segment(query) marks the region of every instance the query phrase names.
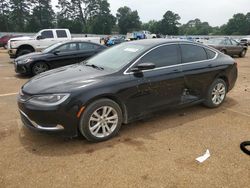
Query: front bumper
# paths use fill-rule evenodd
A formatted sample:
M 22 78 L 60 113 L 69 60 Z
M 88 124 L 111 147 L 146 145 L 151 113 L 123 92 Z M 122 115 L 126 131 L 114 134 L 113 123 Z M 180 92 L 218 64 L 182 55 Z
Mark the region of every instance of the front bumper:
M 63 126 L 58 124 L 58 125 L 53 126 L 55 127 L 43 127 L 43 126 L 38 124 L 34 121 L 29 118 L 23 111 L 19 110 L 21 115 L 21 118 L 24 124 L 29 127 L 31 128 L 35 128 L 41 131 L 57 131 L 64 130 L 64 127 Z
M 78 128 L 79 120 L 76 116 L 78 107 L 74 107 L 69 110 L 68 110 L 66 106 L 60 105 L 61 106 L 45 107 L 47 108 L 35 106 L 21 99 L 20 94 L 18 97 L 18 105 L 21 118 L 22 121 L 25 126 L 32 130 L 40 132 L 51 133 L 59 134 L 60 135 L 70 137 L 74 137 L 78 135 Z
M 8 53 L 11 59 L 12 58 L 16 58 L 16 55 L 17 49 L 10 49 L 9 48 Z
M 18 64 L 15 60 L 14 62 L 15 71 L 16 73 L 25 74 L 30 73 L 29 67 L 28 67 L 24 64 Z

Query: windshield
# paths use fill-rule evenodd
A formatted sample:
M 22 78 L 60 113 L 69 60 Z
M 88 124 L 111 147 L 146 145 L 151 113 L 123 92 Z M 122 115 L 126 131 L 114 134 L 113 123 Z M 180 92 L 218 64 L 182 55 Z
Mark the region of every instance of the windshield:
M 54 44 L 46 48 L 41 52 L 45 53 L 49 53 L 50 52 L 59 46 L 63 44 L 64 43 L 61 42 Z
M 146 47 L 145 46 L 130 44 L 132 43 L 124 43 L 106 50 L 99 54 L 91 58 L 85 62 L 85 65 L 90 65 L 100 67 L 104 69 L 109 69 L 114 70 L 116 71 L 121 69 L 144 51 Z

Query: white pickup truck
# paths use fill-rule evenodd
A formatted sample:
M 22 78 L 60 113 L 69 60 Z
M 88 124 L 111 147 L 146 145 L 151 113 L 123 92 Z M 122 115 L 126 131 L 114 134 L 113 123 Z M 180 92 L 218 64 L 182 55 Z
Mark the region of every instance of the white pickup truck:
M 38 52 L 44 49 L 53 44 L 64 41 L 71 40 L 76 40 L 87 41 L 96 43 L 100 44 L 100 39 L 99 37 L 95 37 L 73 38 L 71 35 L 70 31 L 67 29 L 45 29 L 40 31 L 33 37 L 21 37 L 13 38 L 8 41 L 8 51 L 10 58 L 14 58 L 33 52 L 38 51 Z

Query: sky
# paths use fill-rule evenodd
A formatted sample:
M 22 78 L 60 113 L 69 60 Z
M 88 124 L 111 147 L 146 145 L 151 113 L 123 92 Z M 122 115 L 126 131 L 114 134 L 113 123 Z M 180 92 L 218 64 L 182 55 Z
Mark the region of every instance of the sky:
M 239 13 L 245 13 L 250 12 L 250 0 L 108 0 L 112 14 L 115 15 L 117 11 L 117 9 L 123 6 L 128 6 L 133 10 L 137 10 L 141 19 L 143 23 L 147 22 L 150 20 L 160 20 L 166 11 L 170 10 L 180 15 L 181 19 L 180 21 L 182 24 L 186 23 L 190 20 L 198 18 L 202 21 L 207 21 L 212 26 L 220 26 L 226 23 L 234 14 Z M 53 7 L 58 0 L 52 0 Z

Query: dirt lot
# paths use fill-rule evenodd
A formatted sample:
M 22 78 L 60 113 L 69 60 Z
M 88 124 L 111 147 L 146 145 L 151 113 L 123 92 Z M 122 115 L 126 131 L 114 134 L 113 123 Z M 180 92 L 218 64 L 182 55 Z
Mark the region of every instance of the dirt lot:
M 117 187 L 245 187 L 249 187 L 250 177 L 250 157 L 241 152 L 239 145 L 242 141 L 250 140 L 250 53 L 243 59 L 237 58 L 239 70 L 239 78 L 235 88 L 229 95 L 224 105 L 217 109 L 211 110 L 198 105 L 174 112 L 165 112 L 153 118 L 124 126 L 117 137 L 105 143 L 91 144 L 82 138 L 68 139 L 35 133 L 23 127 L 19 117 L 16 101 L 16 94 L 21 86 L 27 79 L 16 75 L 8 57 L 6 53 L 0 53 L 0 183 L 0 187 Z M 196 163 L 195 158 L 203 154 L 207 149 L 211 150 L 211 156 L 208 160 L 201 164 Z

